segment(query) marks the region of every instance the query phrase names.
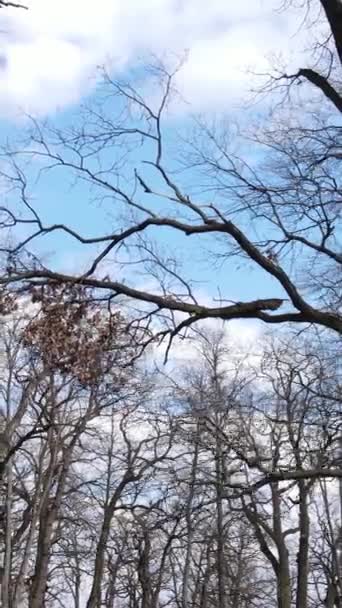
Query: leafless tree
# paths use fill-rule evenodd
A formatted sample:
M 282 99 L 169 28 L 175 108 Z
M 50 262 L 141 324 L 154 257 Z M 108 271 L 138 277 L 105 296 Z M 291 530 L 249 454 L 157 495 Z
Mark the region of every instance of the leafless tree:
M 266 347 L 260 367 L 253 370 L 235 356 L 226 332 L 198 331 L 192 347 L 197 350 L 191 366 L 178 366 L 172 376 L 151 374 L 134 356 L 135 333 L 129 346 L 124 318 L 114 316 L 116 331 L 103 337 L 111 322 L 102 316 L 102 302 L 84 301 L 84 292 L 77 290 L 77 296 L 55 290 L 55 301 L 50 292 L 32 307 L 20 308 L 3 322 L 0 381 L 3 428 L 12 424 L 9 445 L 1 444 L 5 454 L 15 446 L 6 462 L 1 493 L 2 572 L 1 587 L 3 606 L 83 608 L 208 608 L 221 607 L 314 608 L 335 608 L 340 600 L 339 542 L 340 524 L 338 487 L 341 392 L 339 363 L 325 344 L 278 334 Z M 82 346 L 89 320 L 93 323 L 92 348 L 86 351 Z M 74 315 L 79 305 L 82 313 L 80 334 Z M 50 324 L 55 325 L 55 339 L 51 341 Z M 56 310 L 63 302 L 63 315 L 55 316 Z M 101 363 L 96 343 L 101 338 Z M 96 369 L 96 376 L 87 371 L 90 365 Z M 101 314 L 95 317 L 97 305 Z
M 303 78 L 315 86 L 306 93 L 316 92 L 307 115 L 289 91 L 289 102 L 263 123 L 261 129 L 234 137 L 234 130 L 218 126 L 211 128 L 197 120 L 193 137 L 177 135 L 175 143 L 170 140 L 166 114 L 174 95 L 174 72 L 158 63 L 148 69 L 146 77 L 159 84 L 159 98 L 152 103 L 134 83 L 114 80 L 106 72 L 96 100 L 81 109 L 70 128 L 64 130 L 32 120 L 32 128 L 22 145 L 4 150 L 5 164 L 1 175 L 9 183 L 11 203 L 2 207 L 2 227 L 12 230 L 15 244 L 3 245 L 4 263 L 2 282 L 8 288 L 27 288 L 35 283 L 80 284 L 102 293 L 104 298 L 121 297 L 140 306 L 141 317 L 157 313 L 171 322 L 171 337 L 204 318 L 254 318 L 270 324 L 293 323 L 315 325 L 341 333 L 341 258 L 339 245 L 340 203 L 341 190 L 339 164 L 341 153 L 339 114 L 342 106 L 338 84 L 311 68 L 302 68 L 292 77 L 282 73 L 271 81 L 271 93 L 278 84 L 293 92 L 292 84 Z M 162 236 L 167 233 L 174 233 L 180 242 L 191 241 L 198 252 L 203 239 L 209 237 L 216 256 L 228 270 L 233 268 L 236 256 L 242 257 L 246 264 L 271 281 L 274 297 L 265 297 L 259 292 L 252 300 L 227 303 L 229 284 L 220 285 L 220 302 L 210 306 L 197 299 L 193 280 L 181 269 L 182 261 L 173 256 L 165 257 L 150 239 L 151 233 Z M 86 181 L 96 199 L 112 201 L 118 228 L 101 235 L 85 236 L 63 221 L 50 225 L 35 210 L 31 200 L 31 180 L 37 188 L 33 167 L 27 168 L 27 157 L 32 158 L 40 175 L 52 170 L 62 180 Z M 73 274 L 57 272 L 32 256 L 37 238 L 57 233 L 86 246 L 97 247 L 98 251 L 86 271 Z M 103 272 L 103 264 L 118 255 L 123 245 L 139 268 L 144 262 L 148 273 L 159 282 L 159 291 L 140 289 L 117 277 L 115 268 L 111 271 L 108 262 Z M 332 53 L 340 53 L 340 24 L 339 1 L 321 1 L 333 44 Z M 26 237 L 20 239 L 19 232 L 24 225 Z M 255 152 L 252 159 L 247 147 Z

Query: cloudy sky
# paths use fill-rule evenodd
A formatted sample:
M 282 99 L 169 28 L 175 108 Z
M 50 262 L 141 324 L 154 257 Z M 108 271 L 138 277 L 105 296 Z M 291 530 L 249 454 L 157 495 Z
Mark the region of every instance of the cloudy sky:
M 300 49 L 305 47 L 305 29 L 301 28 L 303 14 L 294 10 L 279 11 L 282 0 L 157 0 L 25 0 L 29 10 L 0 9 L 0 135 L 12 134 L 21 123 L 18 119 L 24 111 L 41 117 L 52 116 L 59 110 L 58 119 L 63 127 L 69 121 L 68 110 L 78 107 L 79 103 L 94 92 L 99 78 L 99 66 L 108 66 L 113 75 L 123 76 L 151 56 L 176 60 L 186 55 L 187 59 L 177 77 L 176 86 L 194 111 L 226 111 L 239 106 L 255 83 L 252 73 L 269 72 L 270 63 L 283 60 L 288 69 L 296 69 L 302 61 Z M 87 236 L 108 231 L 108 216 L 89 201 L 89 186 L 83 182 L 71 190 L 70 181 L 57 171 L 44 173 L 44 179 L 38 183 L 32 178 L 32 201 L 46 224 L 64 222 Z M 231 299 L 253 299 L 256 293 L 264 298 L 277 296 L 273 282 L 249 271 L 248 281 L 245 280 L 245 267 L 230 269 L 229 286 L 226 286 L 226 267 L 222 271 L 222 283 L 225 287 L 224 296 Z M 162 244 L 178 252 L 191 276 L 202 287 L 201 300 L 218 296 L 219 269 L 213 278 L 212 268 L 195 263 L 196 247 L 165 236 L 168 240 Z M 44 244 L 45 261 L 53 260 L 60 269 L 70 271 L 71 263 L 88 264 L 88 254 L 69 241 L 64 244 L 57 237 Z M 208 287 L 206 281 L 216 282 Z
M 75 104 L 94 87 L 96 66 L 110 63 L 114 72 L 121 73 L 134 65 L 142 57 L 149 53 L 161 56 L 167 52 L 180 56 L 189 51 L 188 59 L 178 78 L 178 88 L 196 109 L 221 108 L 239 100 L 241 93 L 252 84 L 248 70 L 265 71 L 273 54 L 281 55 L 289 62 L 298 45 L 298 16 L 291 11 L 279 12 L 280 0 L 210 0 L 102 0 L 95 2 L 80 0 L 27 0 L 28 10 L 2 9 L 0 16 L 0 111 L 3 116 L 16 115 L 20 109 L 43 115 Z

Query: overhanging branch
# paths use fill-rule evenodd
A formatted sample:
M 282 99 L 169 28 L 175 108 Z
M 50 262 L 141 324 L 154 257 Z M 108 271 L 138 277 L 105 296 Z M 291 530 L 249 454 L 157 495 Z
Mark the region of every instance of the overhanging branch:
M 40 279 L 46 282 L 61 284 L 78 284 L 96 289 L 105 290 L 111 294 L 122 295 L 140 302 L 155 304 L 159 309 L 182 312 L 199 319 L 212 318 L 222 319 L 227 321 L 241 318 L 258 319 L 266 323 L 282 323 L 286 322 L 307 323 L 314 323 L 334 330 L 342 335 L 342 318 L 338 315 L 322 311 L 308 306 L 305 311 L 297 312 L 285 312 L 281 314 L 272 315 L 265 311 L 276 311 L 283 303 L 283 299 L 273 298 L 259 299 L 247 302 L 238 302 L 228 306 L 210 307 L 198 304 L 185 302 L 174 297 L 155 294 L 130 287 L 123 283 L 106 279 L 99 279 L 83 275 L 75 276 L 63 274 L 46 270 L 31 270 L 17 273 L 13 275 L 0 279 L 0 285 L 6 285 L 18 283 L 26 284 L 27 289 Z
M 341 0 L 320 0 L 330 26 L 331 32 L 333 36 L 337 53 L 342 64 L 342 5 Z

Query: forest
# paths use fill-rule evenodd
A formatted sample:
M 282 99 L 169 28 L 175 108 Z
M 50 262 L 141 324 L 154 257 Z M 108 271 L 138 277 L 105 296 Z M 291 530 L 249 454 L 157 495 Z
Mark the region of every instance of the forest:
M 179 114 L 183 100 L 177 86 L 187 57 L 153 58 L 119 77 L 102 67 L 95 92 L 61 117 L 27 116 L 0 145 L 0 608 L 342 608 L 342 419 L 341 336 L 342 332 L 341 211 L 342 12 L 341 0 L 286 0 L 274 3 L 274 18 L 294 12 L 305 52 L 298 54 L 296 68 L 289 72 L 277 56 L 267 74 L 253 74 L 253 101 L 240 113 L 211 116 L 188 111 L 186 119 Z M 22 11 L 24 20 L 31 6 L 0 1 L 0 11 Z

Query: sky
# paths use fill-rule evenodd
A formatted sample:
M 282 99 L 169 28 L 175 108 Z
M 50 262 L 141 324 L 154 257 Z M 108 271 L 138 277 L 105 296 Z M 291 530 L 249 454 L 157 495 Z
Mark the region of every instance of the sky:
M 305 42 L 299 14 L 294 10 L 278 11 L 282 0 L 258 0 L 239 2 L 234 0 L 103 0 L 97 3 L 78 0 L 26 0 L 28 10 L 0 9 L 0 139 L 20 133 L 25 126 L 24 112 L 43 120 L 52 118 L 60 128 L 68 124 L 78 107 L 88 99 L 97 100 L 99 79 L 98 66 L 106 66 L 113 77 L 124 77 L 139 70 L 144 60 L 156 57 L 172 63 L 185 59 L 174 84 L 180 93 L 174 108 L 178 126 L 186 125 L 188 114 L 202 112 L 211 115 L 230 112 L 241 117 L 247 94 L 258 83 L 255 74 L 268 72 L 275 61 L 283 61 L 289 70 L 296 69 Z M 108 214 L 95 205 L 84 205 L 88 194 L 85 185 L 72 189 L 56 175 L 45 177 L 33 197 L 47 222 L 66 220 L 85 234 L 101 232 L 108 227 Z M 229 287 L 224 295 L 233 299 L 276 296 L 272 283 L 249 269 L 247 281 L 245 265 L 230 270 Z M 197 259 L 191 245 L 167 234 L 163 244 L 166 248 L 184 250 L 185 270 L 197 280 L 212 278 L 212 270 Z M 67 242 L 61 249 L 59 238 L 50 241 L 46 252 L 56 259 L 53 247 L 57 247 L 59 264 L 70 269 L 87 260 L 80 249 Z M 206 298 L 206 289 L 210 290 L 210 297 L 219 295 L 213 281 L 210 288 L 203 284 L 199 288 Z M 147 95 L 153 95 L 152 88 L 147 77 L 144 85 Z M 135 285 L 146 284 L 146 277 L 134 276 Z M 217 268 L 217 284 L 226 280 Z
M 197 108 L 226 108 L 228 104 L 238 100 L 242 91 L 249 87 L 251 78 L 248 69 L 260 72 L 266 70 L 272 57 L 282 55 L 288 64 L 296 56 L 298 49 L 298 15 L 294 10 L 279 12 L 280 0 L 257 0 L 241 2 L 222 0 L 138 0 L 102 0 L 98 3 L 75 0 L 27 0 L 28 10 L 2 9 L 0 17 L 0 94 L 0 110 L 3 116 L 16 114 L 20 109 L 45 115 L 78 103 L 96 84 L 95 68 L 106 63 L 117 73 L 127 70 L 143 56 L 152 53 L 161 58 L 166 53 L 181 57 L 188 52 L 188 59 L 178 79 L 179 88 L 187 100 Z

